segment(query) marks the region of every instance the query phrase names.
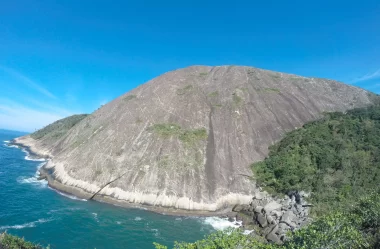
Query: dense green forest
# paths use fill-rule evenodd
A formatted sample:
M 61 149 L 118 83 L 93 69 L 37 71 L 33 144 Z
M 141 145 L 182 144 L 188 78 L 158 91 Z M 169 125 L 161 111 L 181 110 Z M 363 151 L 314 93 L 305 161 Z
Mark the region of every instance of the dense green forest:
M 338 208 L 343 208 L 354 203 L 358 197 L 365 195 L 369 190 L 378 188 L 380 181 L 380 106 L 374 106 L 368 108 L 356 109 L 345 113 L 328 113 L 321 120 L 310 123 L 299 129 L 289 133 L 284 139 L 270 148 L 269 157 L 263 161 L 252 165 L 254 173 L 260 185 L 265 187 L 271 193 L 286 193 L 294 190 L 311 192 L 310 202 L 314 204 L 314 214 L 319 215 Z

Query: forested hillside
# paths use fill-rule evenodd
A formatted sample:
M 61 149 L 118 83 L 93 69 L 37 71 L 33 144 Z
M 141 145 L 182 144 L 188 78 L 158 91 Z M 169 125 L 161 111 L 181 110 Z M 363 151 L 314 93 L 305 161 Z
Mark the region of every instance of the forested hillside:
M 371 189 L 378 189 L 380 181 L 380 106 L 375 106 L 367 108 L 357 109 L 345 113 L 326 113 L 324 118 L 318 121 L 310 123 L 299 129 L 289 133 L 283 140 L 271 147 L 269 157 L 264 161 L 251 165 L 259 183 L 272 193 L 286 193 L 294 190 L 311 192 L 311 202 L 315 205 L 313 214 L 322 214 L 336 208 L 342 208 L 355 202 L 357 198 L 366 194 Z

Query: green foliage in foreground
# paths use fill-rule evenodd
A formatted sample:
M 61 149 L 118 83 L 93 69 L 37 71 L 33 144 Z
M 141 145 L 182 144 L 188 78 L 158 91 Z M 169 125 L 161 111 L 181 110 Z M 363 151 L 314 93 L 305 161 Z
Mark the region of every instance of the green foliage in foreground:
M 365 194 L 370 190 L 378 187 L 380 180 L 380 106 L 374 106 L 368 108 L 358 109 L 350 111 L 346 114 L 340 113 L 334 113 L 326 114 L 324 118 L 318 121 L 307 124 L 302 128 L 289 133 L 283 140 L 271 147 L 269 157 L 261 162 L 255 163 L 252 167 L 259 183 L 272 193 L 286 193 L 293 190 L 304 190 L 312 193 L 310 201 L 315 205 L 313 212 L 318 215 L 323 214 L 330 210 L 350 205 L 359 197 Z
M 23 238 L 21 238 L 4 233 L 2 234 L 0 234 L 0 248 L 3 249 L 43 249 L 43 248 L 30 242 L 25 241 Z
M 209 235 L 205 239 L 192 243 L 175 243 L 174 249 L 227 249 L 231 248 L 248 249 L 320 249 L 324 248 L 335 249 L 343 249 L 380 248 L 380 193 L 371 193 L 367 197 L 361 198 L 351 209 L 344 211 L 337 211 L 327 215 L 319 217 L 308 226 L 293 233 L 288 234 L 289 238 L 283 245 L 270 244 L 258 241 L 255 237 L 248 235 L 244 235 L 240 230 L 232 230 L 225 232 L 219 232 Z M 156 249 L 168 249 L 166 247 L 154 242 Z
M 57 139 L 61 137 L 66 134 L 69 129 L 70 129 L 86 117 L 88 116 L 87 114 L 84 114 L 80 115 L 74 115 L 57 121 L 35 132 L 30 135 L 33 139 L 39 139 L 44 138 Z

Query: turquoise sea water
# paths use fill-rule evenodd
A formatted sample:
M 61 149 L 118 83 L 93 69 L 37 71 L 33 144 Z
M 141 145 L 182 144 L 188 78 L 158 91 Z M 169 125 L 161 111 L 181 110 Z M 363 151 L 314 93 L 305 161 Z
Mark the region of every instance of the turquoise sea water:
M 153 248 L 153 242 L 158 242 L 170 246 L 176 241 L 195 241 L 212 232 L 220 226 L 228 226 L 225 221 L 214 218 L 193 218 L 166 216 L 139 209 L 126 209 L 91 201 L 85 201 L 65 196 L 49 188 L 45 181 L 37 181 L 36 174 L 37 168 L 44 162 L 28 160 L 27 153 L 16 147 L 9 147 L 6 142 L 20 135 L 21 133 L 0 131 L 0 232 L 6 231 L 11 234 L 21 236 L 30 241 L 46 246 L 50 244 L 52 249 L 69 248 L 95 248 L 99 249 L 106 248 Z

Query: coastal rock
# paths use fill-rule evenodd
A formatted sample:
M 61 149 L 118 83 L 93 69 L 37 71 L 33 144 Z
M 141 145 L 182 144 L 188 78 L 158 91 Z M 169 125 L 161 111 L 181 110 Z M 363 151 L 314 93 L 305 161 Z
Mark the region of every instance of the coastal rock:
M 266 215 L 259 213 L 261 214 L 257 214 L 257 221 L 261 226 L 261 227 L 265 228 L 268 224 L 267 220 L 265 216 Z
M 296 217 L 292 211 L 288 211 L 286 212 L 285 212 L 281 218 L 281 222 L 286 224 L 292 228 L 295 228 L 297 226 L 293 221 Z
M 275 201 L 271 201 L 273 202 L 268 203 L 264 208 L 265 213 L 269 214 L 271 212 L 275 210 L 280 210 L 282 206 L 281 204 Z
M 255 213 L 262 213 L 263 211 L 263 207 L 261 206 L 256 206 L 256 208 L 254 210 Z
M 238 204 L 234 206 L 232 210 L 234 212 L 238 212 L 250 210 L 248 209 L 250 208 L 249 205 L 244 204 L 242 205 Z

